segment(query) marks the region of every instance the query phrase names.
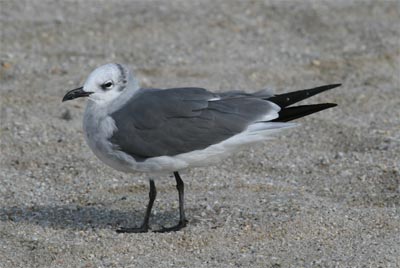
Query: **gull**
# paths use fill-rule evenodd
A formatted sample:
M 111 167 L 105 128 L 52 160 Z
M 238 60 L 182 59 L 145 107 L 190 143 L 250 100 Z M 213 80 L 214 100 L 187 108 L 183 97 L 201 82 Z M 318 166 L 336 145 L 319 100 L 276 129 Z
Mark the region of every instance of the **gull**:
M 191 87 L 161 89 L 155 88 L 140 88 L 132 72 L 126 66 L 116 63 L 111 63 L 99 67 L 90 74 L 83 86 L 67 92 L 62 101 L 67 101 L 80 97 L 89 97 L 84 114 L 83 125 L 85 139 L 93 153 L 103 162 L 114 169 L 127 173 L 141 172 L 161 174 L 169 173 L 174 175 L 179 198 L 179 222 L 175 226 L 162 228 L 156 232 L 178 231 L 187 225 L 184 207 L 184 184 L 178 172 L 188 168 L 206 166 L 228 157 L 245 146 L 269 139 L 278 132 L 299 125 L 290 121 L 337 105 L 333 103 L 323 103 L 310 105 L 290 106 L 293 104 L 324 91 L 340 86 L 340 84 L 334 84 L 277 95 L 268 90 L 262 90 L 255 93 L 248 93 L 241 91 L 232 91 L 220 93 L 214 93 L 203 88 Z M 118 233 L 138 233 L 150 231 L 149 221 L 152 208 L 157 194 L 154 179 L 149 179 L 149 200 L 143 222 L 139 227 L 119 228 Z

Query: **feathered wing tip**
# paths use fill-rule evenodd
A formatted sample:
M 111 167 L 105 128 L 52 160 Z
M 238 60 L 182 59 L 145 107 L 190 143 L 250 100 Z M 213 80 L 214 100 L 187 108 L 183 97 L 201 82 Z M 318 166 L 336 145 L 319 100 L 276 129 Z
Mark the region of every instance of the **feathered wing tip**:
M 341 86 L 341 84 L 332 84 L 330 85 L 326 85 L 310 89 L 301 90 L 293 92 L 283 94 L 275 95 L 271 97 L 267 98 L 267 100 L 272 102 L 283 108 L 287 107 L 293 104 L 308 98 L 325 91 L 331 89 Z
M 331 103 L 325 103 L 321 104 L 306 105 L 291 107 L 283 108 L 279 113 L 279 117 L 271 121 L 272 122 L 286 122 L 300 118 L 320 111 L 333 107 L 337 106 L 337 104 Z
M 293 92 L 277 95 L 276 95 L 266 99 L 272 102 L 279 106 L 281 109 L 279 112 L 279 117 L 270 122 L 286 122 L 300 118 L 323 110 L 333 107 L 337 106 L 337 104 L 331 103 L 327 103 L 308 105 L 304 105 L 292 107 L 287 107 L 293 104 L 313 96 L 320 93 L 340 86 L 342 84 L 333 84 L 329 85 L 326 85 L 310 89 L 301 90 Z

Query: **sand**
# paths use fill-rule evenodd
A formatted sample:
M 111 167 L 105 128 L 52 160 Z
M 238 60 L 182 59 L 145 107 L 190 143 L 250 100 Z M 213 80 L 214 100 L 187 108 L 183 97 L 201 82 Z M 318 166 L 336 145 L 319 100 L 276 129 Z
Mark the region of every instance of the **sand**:
M 400 26 L 400 1 L 260 1 L 11 1 L 1 0 L 0 9 L 0 267 L 339 267 L 400 267 Z M 80 86 L 92 69 L 109 62 L 124 63 L 134 70 L 143 87 L 199 86 L 218 91 L 239 89 L 251 92 L 268 87 L 279 93 L 333 83 L 343 83 L 340 87 L 303 103 L 336 102 L 340 106 L 299 120 L 302 125 L 258 146 L 248 148 L 213 167 L 189 170 L 181 174 L 186 186 L 188 227 L 176 233 L 117 234 L 114 230 L 120 226 L 133 226 L 141 222 L 148 197 L 147 174 L 124 174 L 113 170 L 96 159 L 84 141 L 81 126 L 85 100 L 60 103 L 67 90 Z M 178 218 L 177 194 L 173 177 L 155 177 L 159 193 L 151 220 L 153 229 L 174 224 Z

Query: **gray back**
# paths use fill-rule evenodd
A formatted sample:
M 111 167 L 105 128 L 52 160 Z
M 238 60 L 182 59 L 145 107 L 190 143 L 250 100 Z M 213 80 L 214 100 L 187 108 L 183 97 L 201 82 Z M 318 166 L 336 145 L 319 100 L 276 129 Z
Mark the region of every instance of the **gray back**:
M 121 150 L 139 160 L 147 158 L 166 155 L 171 156 L 205 148 L 209 146 L 220 142 L 241 132 L 262 116 L 274 111 L 271 103 L 263 99 L 270 96 L 259 92 L 254 95 L 241 92 L 231 92 L 218 95 L 201 88 L 173 88 L 169 89 L 141 89 L 122 107 L 111 115 L 115 121 L 117 129 L 109 140 Z

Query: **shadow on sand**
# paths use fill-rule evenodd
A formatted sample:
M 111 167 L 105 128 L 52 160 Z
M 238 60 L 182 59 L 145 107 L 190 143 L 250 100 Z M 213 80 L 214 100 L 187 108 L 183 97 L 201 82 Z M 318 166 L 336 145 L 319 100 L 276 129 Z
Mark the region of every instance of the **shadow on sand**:
M 84 230 L 92 228 L 95 229 L 116 229 L 119 227 L 131 227 L 140 225 L 144 216 L 144 210 L 124 211 L 109 209 L 99 206 L 80 206 L 67 205 L 63 206 L 44 206 L 22 207 L 16 207 L 0 208 L 0 221 L 24 222 L 57 229 L 67 229 Z M 168 211 L 163 213 L 157 213 L 157 215 L 153 215 L 150 221 L 150 225 L 157 224 L 168 224 L 175 222 L 177 216 L 175 211 Z

